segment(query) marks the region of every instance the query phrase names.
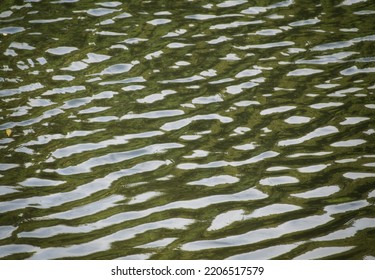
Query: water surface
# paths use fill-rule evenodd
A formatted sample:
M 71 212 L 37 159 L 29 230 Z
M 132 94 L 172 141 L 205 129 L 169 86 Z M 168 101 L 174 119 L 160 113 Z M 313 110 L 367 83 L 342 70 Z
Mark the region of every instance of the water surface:
M 374 123 L 375 61 L 374 2 L 369 0 L 310 1 L 240 0 L 216 1 L 123 1 L 103 2 L 84 0 L 3 0 L 0 5 L 0 258 L 11 259 L 375 259 L 375 127 Z

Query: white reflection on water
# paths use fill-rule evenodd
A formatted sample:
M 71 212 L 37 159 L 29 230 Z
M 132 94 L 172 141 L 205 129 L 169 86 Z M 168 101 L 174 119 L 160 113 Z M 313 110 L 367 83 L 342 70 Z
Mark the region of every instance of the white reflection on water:
M 300 181 L 296 178 L 291 176 L 279 176 L 277 177 L 268 177 L 264 179 L 261 179 L 259 182 L 261 185 L 274 186 L 286 184 L 294 184 L 299 182 Z
M 193 99 L 192 102 L 194 104 L 207 104 L 219 102 L 222 102 L 223 100 L 221 96 L 217 94 L 218 95 L 214 95 L 205 97 L 198 97 Z
M 315 249 L 311 251 L 309 251 L 293 259 L 300 260 L 313 259 L 317 259 L 330 256 L 332 255 L 341 253 L 352 249 L 356 247 L 354 246 L 345 246 L 341 247 L 324 247 Z
M 180 110 L 161 110 L 159 111 L 151 111 L 143 113 L 137 114 L 133 113 L 129 113 L 121 117 L 120 120 L 135 119 L 140 119 L 144 118 L 149 119 L 156 119 L 160 118 L 176 116 L 183 115 L 184 113 L 184 111 Z
M 287 253 L 301 245 L 303 243 L 296 243 L 294 244 L 280 245 L 268 247 L 268 248 L 261 249 L 254 251 L 240 254 L 229 257 L 227 260 L 263 260 L 275 258 L 283 254 Z
M 286 75 L 289 76 L 306 76 L 315 74 L 323 72 L 323 70 L 314 69 L 308 68 L 301 68 L 303 69 L 298 69 L 290 72 Z
M 66 181 L 51 180 L 47 179 L 33 178 L 28 178 L 22 182 L 18 183 L 22 186 L 29 187 L 40 187 L 57 186 L 66 183 Z
M 321 187 L 311 190 L 307 191 L 302 193 L 292 194 L 291 195 L 296 197 L 308 199 L 311 198 L 323 197 L 327 197 L 339 191 L 340 189 L 341 188 L 337 185 L 333 185 L 331 186 L 327 186 Z
M 369 178 L 375 177 L 375 173 L 365 172 L 346 172 L 345 174 L 344 172 L 344 177 L 347 178 L 354 180 L 358 179 Z
M 268 151 L 260 154 L 251 158 L 241 161 L 236 161 L 230 162 L 222 160 L 223 161 L 216 161 L 204 164 L 190 163 L 183 163 L 178 165 L 177 168 L 185 170 L 188 170 L 202 168 L 211 168 L 229 166 L 240 166 L 259 162 L 268 158 L 272 158 L 277 156 L 280 154 L 272 151 Z
M 151 199 L 159 196 L 163 194 L 164 193 L 154 191 L 150 191 L 148 192 L 144 192 L 146 193 L 139 194 L 135 196 L 130 200 L 128 204 L 132 205 L 135 204 L 142 203 Z
M 331 144 L 332 147 L 352 147 L 356 146 L 361 145 L 367 142 L 366 140 L 360 139 L 353 139 L 349 140 L 339 141 Z
M 148 23 L 155 26 L 160 25 L 166 24 L 171 22 L 171 20 L 169 19 L 164 19 L 158 18 L 160 19 L 156 19 L 148 21 L 146 22 Z
M 313 118 L 301 116 L 293 116 L 288 118 L 285 121 L 286 123 L 291 124 L 302 124 L 310 122 L 310 120 Z
M 286 112 L 296 108 L 296 106 L 279 106 L 281 107 L 270 108 L 263 110 L 259 113 L 262 115 L 267 115 L 271 114 L 276 113 Z
M 311 105 L 310 106 L 311 108 L 316 109 L 323 109 L 331 107 L 336 107 L 344 105 L 344 103 L 338 102 L 328 102 L 324 103 L 319 103 Z
M 357 124 L 364 121 L 369 120 L 371 119 L 367 117 L 347 117 L 346 116 L 345 121 L 344 121 L 339 124 L 344 125 L 350 125 Z
M 187 183 L 189 185 L 201 185 L 211 187 L 218 185 L 225 184 L 231 184 L 235 183 L 239 181 L 239 179 L 233 176 L 227 175 L 218 175 L 220 176 L 215 176 Z
M 244 150 L 242 151 L 249 150 L 254 150 L 258 145 L 254 142 L 250 143 L 241 145 L 233 146 L 234 149 L 239 150 Z
M 116 260 L 146 260 L 150 258 L 153 254 L 149 253 L 145 254 L 141 254 L 129 255 L 122 257 L 116 258 Z
M 330 215 L 332 215 L 340 213 L 345 213 L 345 212 L 357 210 L 365 207 L 369 205 L 369 202 L 366 200 L 359 200 L 361 201 L 356 201 L 343 203 L 339 204 L 329 205 L 325 207 L 324 206 L 324 211 L 325 211 Z
M 12 232 L 16 230 L 16 227 L 12 226 L 0 226 L 0 240 L 6 238 L 7 238 L 11 236 Z
M 177 130 L 182 128 L 188 125 L 194 121 L 203 120 L 218 120 L 223 123 L 228 123 L 233 121 L 233 119 L 229 117 L 225 117 L 218 114 L 209 114 L 207 115 L 196 115 L 196 116 L 183 119 L 180 120 L 167 123 L 166 123 L 160 127 L 162 128 L 160 129 L 168 131 Z
M 183 157 L 186 158 L 197 158 L 206 157 L 209 153 L 208 151 L 200 150 L 195 150 L 194 149 L 193 154 L 185 156 Z
M 310 140 L 314 138 L 325 136 L 335 133 L 338 133 L 339 131 L 336 127 L 332 126 L 325 126 L 327 127 L 318 128 L 302 137 L 294 139 L 286 140 L 279 141 L 278 145 L 281 146 L 288 146 L 293 145 L 300 144 L 306 141 Z
M 318 164 L 320 165 L 315 165 L 303 167 L 298 168 L 297 170 L 302 173 L 313 173 L 318 172 L 323 170 L 329 166 L 328 164 Z
M 61 47 L 51 48 L 45 51 L 51 54 L 58 55 L 63 55 L 68 54 L 74 51 L 78 50 L 79 49 L 75 47 L 59 46 Z

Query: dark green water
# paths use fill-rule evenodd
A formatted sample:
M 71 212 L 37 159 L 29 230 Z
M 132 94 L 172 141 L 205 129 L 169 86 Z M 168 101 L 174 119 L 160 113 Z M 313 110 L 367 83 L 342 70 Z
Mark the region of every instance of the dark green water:
M 0 258 L 9 259 L 300 259 L 375 259 L 375 94 L 375 2 L 370 0 L 306 1 L 161 1 L 133 1 L 103 2 L 84 0 L 0 0 Z

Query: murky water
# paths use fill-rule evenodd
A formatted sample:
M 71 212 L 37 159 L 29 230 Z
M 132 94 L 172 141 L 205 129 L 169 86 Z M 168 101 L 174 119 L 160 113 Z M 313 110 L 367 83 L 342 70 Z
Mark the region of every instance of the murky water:
M 2 0 L 0 4 L 0 150 L 0 258 L 25 259 L 312 259 L 320 258 L 375 259 L 375 125 L 374 121 L 375 105 L 375 1 L 366 0 L 312 1 L 235 0 L 221 1 L 131 1 L 102 2 L 87 0 Z

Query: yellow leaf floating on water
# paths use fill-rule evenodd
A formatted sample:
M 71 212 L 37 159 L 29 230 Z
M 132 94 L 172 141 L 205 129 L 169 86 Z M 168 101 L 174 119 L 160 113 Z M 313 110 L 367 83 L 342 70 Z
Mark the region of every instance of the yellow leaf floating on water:
M 10 137 L 12 133 L 12 130 L 10 129 L 6 129 L 6 133 L 8 137 Z

